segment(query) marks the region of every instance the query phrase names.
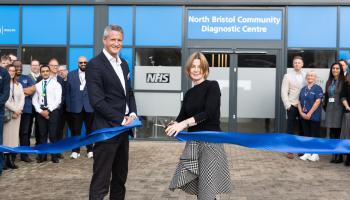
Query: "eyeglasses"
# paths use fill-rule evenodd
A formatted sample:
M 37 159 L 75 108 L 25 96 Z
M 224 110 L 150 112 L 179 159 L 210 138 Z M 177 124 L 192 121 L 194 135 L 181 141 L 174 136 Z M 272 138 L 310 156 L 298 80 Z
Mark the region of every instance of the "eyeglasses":
M 77 62 L 80 64 L 87 64 L 87 62 L 85 61 L 81 62 Z

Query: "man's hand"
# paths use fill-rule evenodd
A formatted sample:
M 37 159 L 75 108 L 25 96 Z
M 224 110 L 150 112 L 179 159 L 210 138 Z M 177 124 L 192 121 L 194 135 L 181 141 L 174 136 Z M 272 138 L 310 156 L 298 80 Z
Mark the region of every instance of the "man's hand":
M 125 126 L 131 124 L 134 120 L 136 118 L 129 116 L 125 116 L 124 119 L 125 119 L 125 123 L 123 125 Z
M 47 110 L 42 110 L 44 111 L 40 112 L 41 116 L 42 116 L 46 119 L 49 119 L 49 111 Z

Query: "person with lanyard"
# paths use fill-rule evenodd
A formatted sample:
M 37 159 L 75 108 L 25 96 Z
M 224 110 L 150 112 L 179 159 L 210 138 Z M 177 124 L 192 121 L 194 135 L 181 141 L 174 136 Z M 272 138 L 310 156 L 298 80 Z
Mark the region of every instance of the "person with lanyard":
M 320 105 L 323 96 L 323 92 L 320 86 L 316 84 L 316 80 L 317 76 L 315 71 L 309 71 L 306 75 L 306 79 L 307 85 L 302 88 L 300 92 L 299 99 L 298 110 L 301 117 L 301 122 L 303 131 L 305 136 L 310 137 L 320 137 L 320 128 L 321 116 L 322 110 Z M 319 154 L 311 154 L 306 152 L 300 159 L 302 160 L 319 161 Z
M 32 95 L 34 94 L 35 90 L 35 84 L 29 76 L 25 75 L 22 74 L 23 69 L 22 62 L 17 60 L 13 62 L 14 67 L 15 65 L 17 77 L 18 82 L 22 85 L 25 97 L 25 103 L 23 108 L 23 112 L 21 116 L 21 119 L 19 132 L 20 142 L 20 146 L 30 146 L 31 127 L 31 119 L 33 114 L 31 113 L 33 112 L 32 107 Z M 21 154 L 20 159 L 25 162 L 29 162 L 33 161 L 29 158 L 28 154 Z
M 287 133 L 291 134 L 295 134 L 295 127 L 300 127 L 300 131 L 299 135 L 303 135 L 301 126 L 300 122 L 300 118 L 298 110 L 298 102 L 300 90 L 305 84 L 305 74 L 302 70 L 304 63 L 302 57 L 296 55 L 293 59 L 293 69 L 291 72 L 284 75 L 281 88 L 281 97 L 285 108 L 287 113 Z M 286 158 L 292 159 L 294 158 L 294 154 L 288 153 Z
M 81 55 L 78 59 L 78 65 L 79 69 L 74 70 L 68 73 L 66 89 L 66 111 L 70 113 L 71 121 L 70 125 L 72 133 L 72 136 L 76 136 L 81 134 L 82 126 L 84 121 L 86 129 L 86 133 L 90 135 L 93 121 L 93 108 L 91 107 L 86 86 L 85 71 L 86 70 L 87 58 Z M 76 159 L 80 157 L 80 147 L 72 150 L 71 158 Z M 93 158 L 92 145 L 87 145 L 87 158 Z
M 56 135 L 58 128 L 58 120 L 60 116 L 59 105 L 61 104 L 62 96 L 62 88 L 60 84 L 54 79 L 50 77 L 50 68 L 44 64 L 40 69 L 42 80 L 38 82 L 35 86 L 36 90 L 32 99 L 32 103 L 34 106 L 36 111 L 38 123 L 40 139 L 40 144 L 46 144 L 49 136 L 50 143 L 53 143 L 57 141 Z M 47 160 L 47 155 L 39 154 L 37 162 L 39 163 L 43 162 Z M 51 154 L 51 161 L 55 163 L 59 162 L 58 158 L 56 154 Z
M 342 104 L 340 100 L 340 95 L 344 81 L 344 74 L 343 69 L 339 63 L 333 63 L 330 68 L 329 77 L 326 83 L 325 91 L 325 95 L 323 105 L 325 112 L 325 128 L 329 128 L 330 138 L 333 139 L 339 139 L 341 131 L 341 125 L 343 114 L 344 113 Z M 340 154 L 333 154 L 330 163 L 339 163 L 343 162 L 343 156 Z

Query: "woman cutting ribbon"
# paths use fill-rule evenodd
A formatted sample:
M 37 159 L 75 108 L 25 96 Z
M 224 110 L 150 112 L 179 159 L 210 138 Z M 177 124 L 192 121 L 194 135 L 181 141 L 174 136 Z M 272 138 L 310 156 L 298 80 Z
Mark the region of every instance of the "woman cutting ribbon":
M 170 190 L 181 189 L 190 194 L 196 195 L 199 200 L 211 200 L 215 199 L 217 194 L 231 192 L 232 188 L 226 155 L 223 144 L 193 141 L 188 141 L 182 154 L 175 173 L 169 187 Z M 165 131 L 168 136 L 175 136 L 181 131 L 187 128 L 189 132 L 200 131 L 221 131 L 220 126 L 220 89 L 217 81 L 212 81 L 206 80 L 209 72 L 209 65 L 204 55 L 199 52 L 194 52 L 188 59 L 185 67 L 187 74 L 192 81 L 194 86 L 186 92 L 180 112 L 175 122 L 169 125 Z

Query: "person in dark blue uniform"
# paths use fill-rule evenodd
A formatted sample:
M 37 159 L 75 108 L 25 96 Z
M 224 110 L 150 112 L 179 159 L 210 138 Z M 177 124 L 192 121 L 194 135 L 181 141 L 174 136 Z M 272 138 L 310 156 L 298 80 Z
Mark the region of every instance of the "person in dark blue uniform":
M 22 85 L 25 98 L 25 103 L 23 108 L 23 112 L 21 116 L 20 127 L 19 132 L 20 142 L 20 146 L 30 146 L 31 126 L 32 121 L 31 121 L 33 113 L 32 106 L 32 96 L 35 92 L 36 91 L 35 87 L 35 83 L 33 81 L 29 76 L 25 75 L 22 74 L 23 69 L 22 62 L 17 60 L 17 61 L 12 62 L 16 69 L 17 79 L 17 81 Z M 21 160 L 25 162 L 29 162 L 33 161 L 29 158 L 28 154 L 21 154 Z
M 321 108 L 321 101 L 323 96 L 323 92 L 321 87 L 316 84 L 316 80 L 317 76 L 315 71 L 311 71 L 306 74 L 306 79 L 307 85 L 302 88 L 300 92 L 299 99 L 298 110 L 301 117 L 301 122 L 303 130 L 305 136 L 310 137 L 320 137 L 320 126 L 322 109 Z M 318 161 L 319 159 L 319 154 L 312 154 L 306 153 L 299 158 L 303 160 Z

